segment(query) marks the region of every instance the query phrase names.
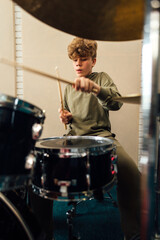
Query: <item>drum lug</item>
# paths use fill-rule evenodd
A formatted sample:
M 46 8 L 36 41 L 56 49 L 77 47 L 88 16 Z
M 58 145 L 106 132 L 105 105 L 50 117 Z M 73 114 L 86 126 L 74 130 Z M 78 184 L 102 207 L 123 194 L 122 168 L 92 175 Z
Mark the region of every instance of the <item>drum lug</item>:
M 115 154 L 111 155 L 111 160 L 112 164 L 116 164 L 117 162 L 117 155 L 113 155 Z
M 91 184 L 90 175 L 90 174 L 86 174 L 86 180 L 88 188 L 88 190 Z
M 118 173 L 117 162 L 117 157 L 118 159 L 117 155 L 113 154 L 112 156 L 111 154 L 111 168 L 112 174 L 117 173 Z
M 45 117 L 45 110 L 43 110 L 41 114 L 38 115 L 39 120 L 40 118 L 42 125 L 44 123 Z
M 42 124 L 36 123 L 32 126 L 32 137 L 35 141 L 36 140 L 41 136 L 43 128 Z
M 62 197 L 67 197 L 68 195 L 68 188 L 71 184 L 71 182 L 69 181 L 58 181 L 58 184 L 56 184 L 60 186 L 60 191 L 62 195 Z
M 31 152 L 26 158 L 25 165 L 25 169 L 32 169 L 36 161 L 36 158 L 33 152 Z

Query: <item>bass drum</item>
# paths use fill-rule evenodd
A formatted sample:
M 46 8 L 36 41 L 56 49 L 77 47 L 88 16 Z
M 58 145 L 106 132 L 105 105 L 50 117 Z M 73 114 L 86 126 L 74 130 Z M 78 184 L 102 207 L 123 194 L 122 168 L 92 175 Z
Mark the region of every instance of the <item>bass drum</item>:
M 0 193 L 0 240 L 18 239 L 25 240 L 47 240 L 46 235 L 43 231 L 42 233 L 42 228 L 40 227 L 38 222 L 31 210 L 26 204 L 24 200 L 20 197 L 18 192 L 16 191 L 9 191 L 5 193 Z
M 114 171 L 112 163 L 115 147 L 112 140 L 106 138 L 89 136 L 73 136 L 71 137 L 59 137 L 44 139 L 37 141 L 35 148 L 37 158 L 33 173 L 33 180 L 32 182 L 33 192 L 42 197 L 60 201 L 60 200 L 64 201 L 82 199 L 87 198 L 92 195 L 95 190 L 102 189 L 108 189 L 112 187 L 116 180 L 116 175 Z
M 40 137 L 45 116 L 43 111 L 37 107 L 29 103 L 13 97 L 4 94 L 0 94 L 0 191 L 7 191 L 22 186 L 26 183 L 31 179 L 33 165 L 35 160 L 33 154 L 30 154 L 31 150 L 33 150 L 36 140 Z

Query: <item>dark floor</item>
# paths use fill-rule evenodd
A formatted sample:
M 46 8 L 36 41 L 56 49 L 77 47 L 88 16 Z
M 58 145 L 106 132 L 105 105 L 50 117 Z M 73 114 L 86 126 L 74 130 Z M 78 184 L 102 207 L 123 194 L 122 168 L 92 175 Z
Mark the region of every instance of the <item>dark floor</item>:
M 82 201 L 76 208 L 76 215 L 70 220 L 73 226 L 73 230 L 71 232 L 67 221 L 67 217 L 66 212 L 72 208 L 72 205 L 68 205 L 68 202 L 54 202 L 54 225 L 55 227 L 54 232 L 54 236 L 55 240 L 70 240 L 71 238 L 69 235 L 70 232 L 73 238 L 74 235 L 77 239 L 88 240 L 122 240 L 124 239 L 122 231 L 121 232 L 119 211 L 117 207 L 112 203 L 111 199 L 106 198 L 104 201 L 100 202 L 94 199 L 90 200 Z M 114 200 L 117 200 L 116 195 L 116 190 L 114 187 L 110 192 Z M 105 194 L 105 197 L 108 197 L 108 194 Z
M 64 202 L 54 201 L 53 209 L 54 227 L 54 239 L 57 240 L 122 240 L 124 239 L 122 231 L 121 232 L 119 210 L 108 196 L 106 192 L 103 197 L 105 197 L 103 201 L 99 201 L 95 199 L 90 200 L 82 201 L 76 206 L 76 211 L 75 215 L 71 218 L 67 218 L 67 212 L 73 208 L 73 204 L 69 204 L 69 202 Z M 12 239 L 23 240 L 33 239 L 38 240 L 47 240 L 40 226 L 37 220 L 26 204 L 26 202 L 21 196 L 20 191 L 10 191 L 1 196 L 0 207 L 0 240 L 8 240 Z M 110 191 L 114 200 L 117 201 L 116 192 L 116 185 Z M 7 206 L 10 200 L 13 205 L 13 210 Z M 33 238 L 28 238 L 28 234 L 26 230 L 35 237 Z M 2 196 L 4 197 L 6 194 L 8 201 L 3 200 Z M 46 203 L 45 199 L 40 203 Z M 70 228 L 68 222 L 71 223 Z M 18 215 L 20 218 L 20 220 L 18 220 Z M 42 200 L 42 198 L 38 198 Z M 21 216 L 19 216 L 20 212 Z

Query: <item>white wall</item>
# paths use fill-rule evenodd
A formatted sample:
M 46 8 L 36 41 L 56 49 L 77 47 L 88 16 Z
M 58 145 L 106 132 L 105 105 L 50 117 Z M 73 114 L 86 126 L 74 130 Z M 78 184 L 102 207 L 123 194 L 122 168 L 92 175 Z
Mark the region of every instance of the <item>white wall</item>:
M 0 3 L 0 58 L 6 58 L 12 60 L 14 60 L 14 40 L 13 21 L 13 5 L 11 1 L 3 0 L 1 0 Z M 12 68 L 8 68 L 8 66 L 0 64 L 0 92 L 15 96 L 15 70 Z

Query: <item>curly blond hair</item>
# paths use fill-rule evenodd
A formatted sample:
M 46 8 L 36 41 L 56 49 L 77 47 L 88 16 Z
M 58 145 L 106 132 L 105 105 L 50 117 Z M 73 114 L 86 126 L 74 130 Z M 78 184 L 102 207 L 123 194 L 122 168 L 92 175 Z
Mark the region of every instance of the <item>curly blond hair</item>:
M 72 41 L 68 46 L 67 51 L 68 49 L 68 54 L 69 58 L 73 60 L 77 58 L 78 57 L 92 57 L 92 59 L 96 58 L 97 52 L 97 42 L 93 40 L 91 40 L 75 37 Z

